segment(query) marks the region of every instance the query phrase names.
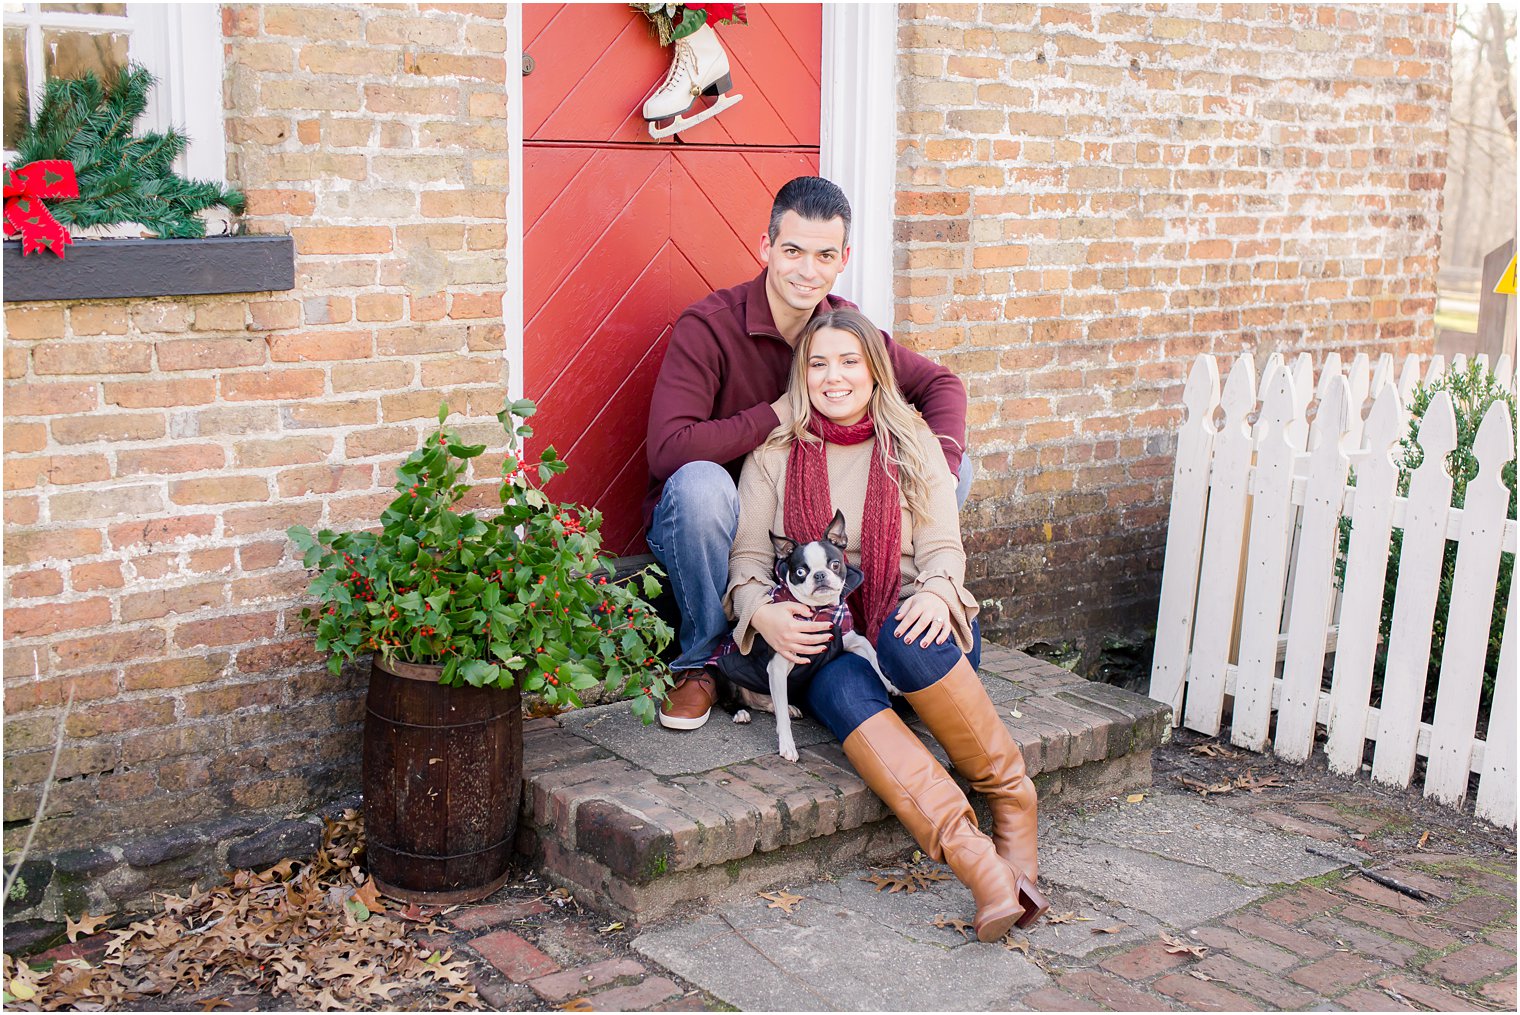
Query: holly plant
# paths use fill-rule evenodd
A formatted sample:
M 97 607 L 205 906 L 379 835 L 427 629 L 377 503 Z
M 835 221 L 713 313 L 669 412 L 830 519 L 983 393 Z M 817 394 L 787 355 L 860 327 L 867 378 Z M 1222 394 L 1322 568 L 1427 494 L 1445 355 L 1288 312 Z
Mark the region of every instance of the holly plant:
M 660 592 L 659 569 L 651 566 L 620 582 L 609 560 L 599 557 L 601 513 L 580 506 L 552 503 L 543 488 L 567 467 L 550 446 L 533 466 L 522 460 L 521 440 L 533 434 L 524 421 L 536 411 L 533 401 L 519 400 L 497 413 L 508 442 L 499 488 L 500 512 L 487 517 L 457 508 L 472 488 L 465 478 L 469 461 L 485 453 L 486 445 L 464 445 L 457 432 L 444 426 L 450 410 L 440 407 L 437 430 L 399 467 L 398 496 L 382 513 L 380 531 L 335 532 L 295 526 L 287 532 L 317 575 L 309 586 L 319 605 L 301 611 L 332 671 L 368 652 L 379 652 L 387 660 L 442 665 L 442 684 L 521 689 L 539 695 L 551 709 L 581 705 L 579 693 L 600 684 L 620 696 L 631 694 L 633 711 L 648 724 L 671 681 L 658 657 L 673 635 L 647 602 Z

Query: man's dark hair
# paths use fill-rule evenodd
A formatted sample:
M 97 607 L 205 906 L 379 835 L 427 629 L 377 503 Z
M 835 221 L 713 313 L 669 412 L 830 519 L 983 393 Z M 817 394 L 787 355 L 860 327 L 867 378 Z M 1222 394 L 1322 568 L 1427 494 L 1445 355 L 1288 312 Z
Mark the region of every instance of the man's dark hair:
M 796 177 L 784 185 L 776 194 L 771 213 L 768 231 L 769 238 L 773 243 L 778 235 L 781 220 L 786 212 L 793 211 L 804 219 L 825 222 L 837 217 L 842 219 L 844 227 L 844 243 L 848 247 L 851 218 L 850 204 L 841 189 L 829 180 L 814 176 Z

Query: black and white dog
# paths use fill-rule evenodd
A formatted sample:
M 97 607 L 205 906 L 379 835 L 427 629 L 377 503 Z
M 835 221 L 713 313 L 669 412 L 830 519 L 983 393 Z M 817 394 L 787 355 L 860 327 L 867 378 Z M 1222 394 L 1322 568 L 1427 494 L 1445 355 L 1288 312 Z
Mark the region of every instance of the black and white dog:
M 734 723 L 750 722 L 749 709 L 771 712 L 776 716 L 780 756 L 794 762 L 798 757 L 789 721 L 802 713 L 788 702 L 792 689 L 800 693 L 813 673 L 846 651 L 867 660 L 890 694 L 902 693 L 881 673 L 874 648 L 867 638 L 855 631 L 846 599 L 864 581 L 862 572 L 845 561 L 846 531 L 843 514 L 837 510 L 822 540 L 799 544 L 788 537 L 769 534 L 777 555 L 775 570 L 777 584 L 771 592 L 771 602 L 798 602 L 813 609 L 812 620 L 831 622 L 833 629 L 830 643 L 804 665 L 794 666 L 756 634 L 749 655 L 740 654 L 731 637 L 707 664 L 728 680 L 746 706 L 734 712 Z

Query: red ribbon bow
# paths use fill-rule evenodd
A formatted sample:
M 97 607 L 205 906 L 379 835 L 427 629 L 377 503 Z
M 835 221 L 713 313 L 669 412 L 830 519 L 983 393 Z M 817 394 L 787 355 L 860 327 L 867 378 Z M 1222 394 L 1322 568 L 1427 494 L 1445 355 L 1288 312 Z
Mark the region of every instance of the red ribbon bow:
M 23 256 L 45 247 L 63 259 L 65 246 L 73 242 L 69 233 L 51 214 L 43 204 L 43 199 L 78 197 L 78 185 L 74 167 L 68 160 L 38 160 L 16 170 L 4 166 L 4 208 L 3 212 L 4 234 L 8 237 L 21 235 Z

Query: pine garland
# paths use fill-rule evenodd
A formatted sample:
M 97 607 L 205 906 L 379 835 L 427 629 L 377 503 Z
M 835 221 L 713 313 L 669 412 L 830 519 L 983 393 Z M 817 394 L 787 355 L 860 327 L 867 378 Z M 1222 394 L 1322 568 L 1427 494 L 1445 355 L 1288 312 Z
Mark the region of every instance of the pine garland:
M 64 226 L 85 227 L 137 222 L 159 237 L 204 237 L 206 224 L 195 213 L 221 204 L 238 213 L 246 203 L 241 192 L 207 181 L 184 180 L 173 172 L 173 163 L 188 145 L 188 139 L 175 129 L 133 137 L 133 125 L 146 109 L 148 92 L 156 80 L 146 68 L 132 63 L 106 85 L 90 72 L 75 80 L 49 79 L 35 119 L 24 129 L 16 145 L 16 167 L 38 160 L 67 159 L 75 166 L 80 197 L 48 203 L 48 210 Z

